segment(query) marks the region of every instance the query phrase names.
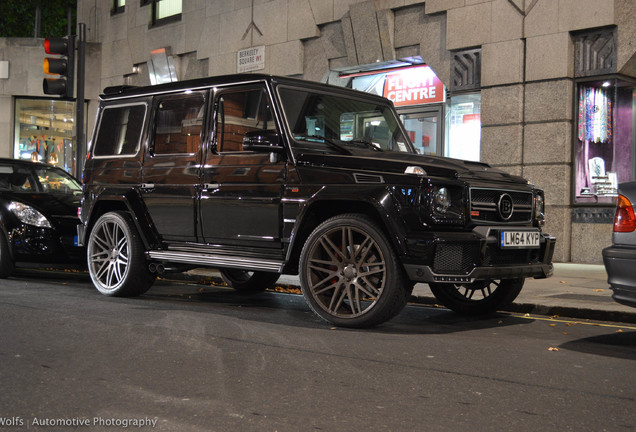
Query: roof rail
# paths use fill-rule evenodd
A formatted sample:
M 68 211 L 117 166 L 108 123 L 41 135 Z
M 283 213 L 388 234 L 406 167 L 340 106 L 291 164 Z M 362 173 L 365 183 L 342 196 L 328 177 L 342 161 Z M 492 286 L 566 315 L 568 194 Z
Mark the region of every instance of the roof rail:
M 137 86 L 125 85 L 122 85 L 118 86 L 114 86 L 106 87 L 103 92 L 104 95 L 108 95 L 121 94 L 128 90 L 132 89 L 137 88 Z

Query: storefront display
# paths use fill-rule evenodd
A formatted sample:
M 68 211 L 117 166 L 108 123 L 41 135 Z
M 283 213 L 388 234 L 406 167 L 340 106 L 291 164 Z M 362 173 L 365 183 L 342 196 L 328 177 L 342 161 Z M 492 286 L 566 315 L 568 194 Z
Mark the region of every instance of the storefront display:
M 75 141 L 74 124 L 75 102 L 47 99 L 15 98 L 15 123 L 14 158 L 48 163 L 61 168 L 70 173 L 75 173 Z
M 617 80 L 578 84 L 577 120 L 575 146 L 575 203 L 584 204 L 613 204 L 619 183 L 634 180 L 633 155 L 636 147 L 634 131 L 636 98 L 633 84 Z
M 471 93 L 453 96 L 450 100 L 448 111 L 447 126 L 448 135 L 447 140 L 447 151 L 444 155 L 448 157 L 477 161 L 480 161 L 481 119 L 481 93 Z

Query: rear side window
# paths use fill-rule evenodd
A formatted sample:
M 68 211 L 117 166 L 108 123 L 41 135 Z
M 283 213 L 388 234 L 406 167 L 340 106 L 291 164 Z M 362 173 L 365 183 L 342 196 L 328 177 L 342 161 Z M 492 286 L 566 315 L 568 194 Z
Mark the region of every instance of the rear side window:
M 173 95 L 159 98 L 156 110 L 154 144 L 154 153 L 158 155 L 163 154 L 192 154 L 197 152 L 200 148 L 202 127 L 205 109 L 205 98 L 203 92 L 190 92 L 185 94 Z
M 93 151 L 94 157 L 105 156 L 117 156 L 132 155 L 136 154 L 139 149 L 140 141 L 146 110 L 146 104 L 107 107 L 103 109 L 101 120 Z

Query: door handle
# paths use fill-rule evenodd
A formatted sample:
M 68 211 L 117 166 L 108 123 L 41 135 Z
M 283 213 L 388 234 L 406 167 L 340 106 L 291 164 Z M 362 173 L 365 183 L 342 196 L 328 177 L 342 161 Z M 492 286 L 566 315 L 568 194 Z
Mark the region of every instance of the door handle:
M 141 183 L 140 187 L 142 188 L 140 189 L 149 190 L 154 189 L 155 186 L 154 183 Z

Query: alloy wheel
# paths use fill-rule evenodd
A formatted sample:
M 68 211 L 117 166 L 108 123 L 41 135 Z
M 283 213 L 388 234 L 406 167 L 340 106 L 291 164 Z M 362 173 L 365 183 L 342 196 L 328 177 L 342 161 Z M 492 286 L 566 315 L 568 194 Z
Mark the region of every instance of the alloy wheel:
M 373 237 L 361 230 L 351 226 L 342 226 L 327 231 L 315 242 L 309 253 L 309 265 L 306 270 L 309 283 L 309 291 L 320 307 L 331 315 L 341 318 L 353 318 L 359 316 L 372 309 L 385 288 L 387 270 L 384 255 Z

